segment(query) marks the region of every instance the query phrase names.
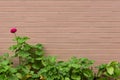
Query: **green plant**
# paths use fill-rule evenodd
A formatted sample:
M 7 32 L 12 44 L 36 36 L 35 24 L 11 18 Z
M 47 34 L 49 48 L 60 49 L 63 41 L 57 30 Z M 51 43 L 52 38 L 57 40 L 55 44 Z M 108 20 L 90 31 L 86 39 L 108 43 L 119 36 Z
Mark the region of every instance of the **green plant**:
M 86 58 L 82 58 L 76 59 L 78 58 L 74 57 L 70 59 L 72 60 L 69 61 L 69 66 L 68 66 L 70 69 L 70 73 L 69 71 L 70 75 L 70 80 L 93 80 L 94 78 L 94 73 L 92 69 L 91 68 L 91 67 L 94 62 L 95 61 L 90 60 Z
M 1 56 L 0 57 L 0 80 L 18 80 L 17 76 L 16 75 L 17 71 L 16 68 L 14 68 L 10 58 L 9 55 L 10 54 L 5 53 L 7 54 L 5 54 Z
M 86 59 L 88 58 L 82 58 L 78 59 L 75 57 L 71 58 L 68 62 L 64 62 L 62 61 L 56 62 L 56 59 L 53 57 L 46 57 L 43 62 L 44 66 L 44 67 L 40 72 L 40 74 L 44 76 L 46 80 L 93 80 L 94 78 L 94 73 L 91 68 L 90 68 L 93 63 L 93 61 L 91 60 Z
M 10 51 L 11 50 L 16 54 L 13 56 L 18 57 L 19 57 L 19 64 L 17 68 L 19 73 L 19 78 L 22 79 L 26 80 L 30 78 L 36 79 L 34 78 L 38 78 L 41 76 L 37 75 L 37 73 L 43 66 L 41 62 L 44 52 L 43 50 L 43 46 L 41 44 L 31 45 L 27 43 L 27 40 L 30 38 L 26 37 L 22 37 L 16 36 L 14 40 L 15 42 L 16 40 L 17 44 L 10 47 Z M 31 80 L 33 79 L 31 79 L 29 79 Z
M 11 46 L 10 49 L 13 53 L 14 51 L 14 57 L 20 58 L 19 59 L 19 65 L 16 67 L 17 71 L 17 77 L 21 80 L 40 80 L 40 77 L 42 76 L 38 75 L 38 71 L 41 70 L 42 66 L 43 68 L 42 62 L 42 58 L 44 54 L 43 46 L 40 44 L 32 45 L 27 42 L 27 40 L 31 39 L 27 37 L 21 37 L 16 35 L 17 28 L 16 30 L 16 28 L 12 28 L 10 31 L 10 32 L 15 34 L 15 38 L 12 40 L 16 42 L 16 44 Z
M 98 69 L 97 80 L 120 80 L 120 63 L 116 61 L 113 61 L 107 64 L 103 64 L 99 66 L 98 65 Z
M 43 76 L 45 79 L 46 80 L 62 80 L 62 76 L 63 77 L 59 72 L 59 67 L 58 69 L 59 64 L 57 63 L 56 58 L 51 56 L 46 56 L 48 57 L 44 57 L 42 61 L 42 62 L 44 66 L 44 68 L 42 68 L 39 72 L 39 74 Z
M 5 54 L 1 56 L 0 57 L 0 80 L 120 80 L 120 63 L 116 61 L 113 61 L 107 64 L 102 64 L 97 68 L 98 70 L 98 72 L 95 76 L 95 73 L 92 68 L 92 66 L 94 62 L 93 60 L 90 60 L 86 58 L 80 58 L 72 57 L 70 60 L 66 61 L 57 61 L 56 57 L 50 56 L 45 56 L 42 44 L 31 45 L 26 41 L 30 39 L 31 38 L 25 37 L 21 37 L 16 35 L 17 28 L 14 28 L 10 30 L 10 32 L 15 34 L 15 38 L 13 39 L 16 43 L 16 44 L 11 46 L 10 49 L 13 53 L 13 56 L 9 56 L 9 54 Z M 19 64 L 14 67 L 13 68 L 13 63 L 14 63 L 12 59 L 15 59 L 13 58 L 18 58 L 19 60 Z

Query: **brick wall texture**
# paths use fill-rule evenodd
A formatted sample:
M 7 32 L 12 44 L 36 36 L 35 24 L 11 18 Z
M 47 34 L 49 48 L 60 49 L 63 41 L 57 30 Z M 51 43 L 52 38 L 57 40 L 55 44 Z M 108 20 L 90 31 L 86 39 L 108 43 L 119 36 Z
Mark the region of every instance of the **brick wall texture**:
M 26 36 L 28 36 L 32 39 L 28 42 L 32 44 L 37 43 L 41 43 L 43 44 L 46 51 L 46 54 L 51 55 L 57 56 L 59 61 L 60 60 L 67 60 L 71 57 L 73 56 L 82 57 L 87 57 L 87 58 L 96 60 L 97 65 L 98 64 L 114 60 L 120 61 L 120 0 L 0 0 L 0 54 L 2 54 L 6 52 L 9 52 L 8 48 L 13 42 L 11 39 L 15 36 L 9 32 L 10 28 L 15 26 L 18 30 L 17 35 Z

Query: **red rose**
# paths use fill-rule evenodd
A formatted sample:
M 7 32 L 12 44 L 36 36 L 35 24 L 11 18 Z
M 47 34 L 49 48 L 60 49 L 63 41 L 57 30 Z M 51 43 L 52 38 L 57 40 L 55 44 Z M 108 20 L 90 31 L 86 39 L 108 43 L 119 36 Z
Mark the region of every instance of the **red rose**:
M 16 28 L 12 28 L 10 31 L 12 33 L 14 33 L 18 30 Z

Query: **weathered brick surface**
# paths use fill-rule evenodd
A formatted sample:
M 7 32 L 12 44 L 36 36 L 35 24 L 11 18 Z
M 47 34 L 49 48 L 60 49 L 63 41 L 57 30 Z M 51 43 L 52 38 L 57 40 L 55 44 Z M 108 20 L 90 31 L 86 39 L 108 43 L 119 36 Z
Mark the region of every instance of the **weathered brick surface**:
M 51 55 L 58 56 L 59 60 L 66 60 L 72 56 L 83 57 L 88 57 L 88 58 L 96 60 L 96 63 L 100 63 L 107 62 L 111 60 L 116 60 L 120 61 L 120 8 L 120 0 L 0 0 L 0 53 L 8 52 L 8 47 L 13 43 L 11 39 L 15 36 L 14 35 L 9 33 L 9 29 L 15 26 L 19 29 L 17 34 L 21 35 L 25 35 L 31 37 L 30 43 L 36 43 L 40 42 L 40 43 L 44 44 L 45 48 L 47 54 Z

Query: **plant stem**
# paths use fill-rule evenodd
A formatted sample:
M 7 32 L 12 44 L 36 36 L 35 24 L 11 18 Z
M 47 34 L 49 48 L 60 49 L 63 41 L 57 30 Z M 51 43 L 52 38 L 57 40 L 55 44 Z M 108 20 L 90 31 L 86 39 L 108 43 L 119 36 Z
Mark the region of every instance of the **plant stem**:
M 19 55 L 19 65 L 23 64 L 22 63 L 22 59 Z M 16 33 L 14 33 L 17 43 L 18 44 L 19 44 L 18 41 Z
M 17 43 L 18 45 L 18 42 L 16 33 L 14 33 Z
M 19 56 L 19 65 L 23 64 L 22 63 L 22 57 Z

